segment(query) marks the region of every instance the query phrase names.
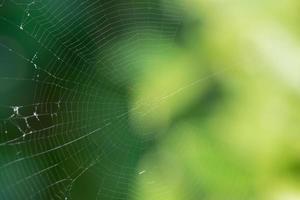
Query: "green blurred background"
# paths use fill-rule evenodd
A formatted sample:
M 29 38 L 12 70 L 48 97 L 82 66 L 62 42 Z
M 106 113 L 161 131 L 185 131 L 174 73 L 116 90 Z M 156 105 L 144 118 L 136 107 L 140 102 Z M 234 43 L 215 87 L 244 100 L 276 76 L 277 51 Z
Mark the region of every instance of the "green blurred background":
M 0 199 L 34 199 L 181 200 L 300 200 L 300 36 L 300 2 L 296 0 L 277 1 L 263 0 L 132 0 L 128 1 L 80 0 L 38 0 L 34 1 L 18 0 L 3 0 L 0 10 Z

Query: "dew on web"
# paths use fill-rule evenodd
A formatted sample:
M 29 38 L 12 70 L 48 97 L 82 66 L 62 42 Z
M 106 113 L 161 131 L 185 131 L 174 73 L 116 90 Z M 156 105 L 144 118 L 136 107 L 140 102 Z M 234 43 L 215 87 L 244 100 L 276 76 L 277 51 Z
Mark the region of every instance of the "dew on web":
M 182 22 L 182 11 L 175 1 L 165 1 L 162 7 L 158 1 L 143 0 L 135 1 L 65 0 L 43 1 L 5 0 L 0 3 L 0 13 L 1 33 L 15 42 L 0 38 L 0 50 L 7 52 L 16 60 L 25 71 L 12 74 L 5 71 L 0 76 L 0 80 L 4 83 L 15 82 L 15 86 L 1 96 L 0 107 L 5 111 L 0 125 L 0 149 L 5 155 L 0 161 L 0 199 L 71 199 L 82 186 L 90 194 L 89 199 L 126 199 L 129 193 L 134 190 L 130 180 L 134 175 L 144 175 L 148 173 L 146 170 L 136 171 L 137 160 L 143 154 L 145 141 L 134 136 L 128 121 L 128 113 L 139 111 L 139 106 L 130 109 L 128 105 L 128 97 L 125 90 L 130 87 L 122 70 L 118 70 L 114 66 L 122 66 L 131 72 L 135 71 L 129 67 L 138 60 L 122 58 L 125 49 L 129 58 L 133 58 L 140 51 L 135 46 L 144 41 L 162 43 L 175 43 L 177 31 Z M 157 97 L 157 101 L 148 104 L 150 112 L 160 103 L 206 79 L 201 78 L 179 88 L 165 96 Z M 125 37 L 126 42 L 121 48 L 113 46 Z M 88 179 L 97 186 L 89 187 Z M 114 57 L 107 53 L 113 49 Z M 148 103 L 142 101 L 140 106 Z M 154 55 L 159 54 L 155 49 Z M 162 44 L 161 51 L 165 50 Z

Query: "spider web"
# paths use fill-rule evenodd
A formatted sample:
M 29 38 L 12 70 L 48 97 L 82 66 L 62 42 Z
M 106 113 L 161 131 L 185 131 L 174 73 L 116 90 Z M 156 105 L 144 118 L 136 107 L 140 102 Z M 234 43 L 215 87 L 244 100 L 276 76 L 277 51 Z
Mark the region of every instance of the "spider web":
M 91 0 L 31 0 L 3 0 L 0 9 L 1 36 L 0 41 L 1 63 L 0 74 L 1 94 L 0 153 L 0 199 L 127 199 L 129 195 L 135 193 L 132 183 L 132 177 L 143 172 L 137 171 L 136 166 L 139 159 L 151 144 L 152 138 L 138 138 L 128 121 L 128 114 L 137 108 L 128 107 L 130 84 L 139 75 L 137 70 L 129 67 L 138 62 L 135 55 L 158 54 L 168 49 L 166 43 L 175 43 L 182 20 L 182 11 L 174 1 L 152 1 L 148 0 L 128 1 L 113 0 L 109 1 Z M 160 51 L 148 49 L 146 53 L 136 46 L 145 41 L 152 43 L 161 44 Z M 122 38 L 126 43 L 117 45 Z M 130 76 L 125 74 L 124 70 L 129 71 Z

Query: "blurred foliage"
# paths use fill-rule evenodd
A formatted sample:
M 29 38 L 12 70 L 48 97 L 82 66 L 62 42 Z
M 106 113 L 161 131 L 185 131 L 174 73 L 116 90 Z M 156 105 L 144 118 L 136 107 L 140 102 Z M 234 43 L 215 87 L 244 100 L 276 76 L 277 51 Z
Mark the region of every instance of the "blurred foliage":
M 169 69 L 162 64 L 160 69 L 152 68 L 147 74 L 151 79 L 144 79 L 144 85 L 137 95 L 141 99 L 149 99 L 149 95 L 162 98 L 154 110 L 142 118 L 144 124 L 156 128 L 155 120 L 159 122 L 164 131 L 156 147 L 147 154 L 140 164 L 140 168 L 146 170 L 147 174 L 137 177 L 137 186 L 141 194 L 137 199 L 240 199 L 291 200 L 300 198 L 300 167 L 300 148 L 299 121 L 300 57 L 298 31 L 299 1 L 205 1 L 194 1 L 183 1 L 187 9 L 186 20 L 194 23 L 185 29 L 181 40 L 185 46 L 180 49 L 181 56 L 173 56 L 168 63 Z M 166 98 L 158 91 L 163 91 L 171 95 Z M 199 78 L 205 80 L 193 82 Z M 183 56 L 188 62 L 182 61 Z M 156 57 L 152 59 L 165 60 Z M 187 63 L 197 63 L 192 66 Z M 188 76 L 188 83 L 184 82 Z

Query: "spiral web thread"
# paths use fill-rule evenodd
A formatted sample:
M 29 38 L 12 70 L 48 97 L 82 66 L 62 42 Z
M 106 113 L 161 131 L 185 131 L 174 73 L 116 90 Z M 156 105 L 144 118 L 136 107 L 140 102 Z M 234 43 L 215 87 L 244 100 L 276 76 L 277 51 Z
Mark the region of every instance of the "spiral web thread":
M 138 50 L 131 47 L 145 41 L 160 43 L 175 42 L 179 27 L 182 22 L 181 11 L 175 1 L 159 1 L 141 0 L 135 1 L 63 0 L 34 0 L 30 1 L 20 0 L 3 0 L 0 9 L 1 38 L 0 42 L 1 58 L 13 63 L 10 70 L 1 66 L 0 83 L 4 88 L 10 87 L 1 101 L 0 142 L 0 199 L 66 199 L 70 198 L 87 199 L 126 199 L 130 196 L 138 196 L 132 185 L 132 177 L 144 174 L 136 170 L 136 163 L 149 144 L 149 140 L 142 140 L 134 135 L 128 123 L 128 114 L 139 107 L 128 108 L 128 98 L 127 93 L 129 77 L 123 76 L 123 72 L 115 66 L 121 66 L 135 76 L 134 69 L 126 69 L 135 62 L 134 57 Z M 127 40 L 121 48 L 114 45 L 121 38 Z M 130 59 L 118 59 L 124 50 Z M 176 90 L 174 94 L 198 82 L 199 80 Z M 80 197 L 80 187 L 86 188 L 84 194 L 91 196 Z M 161 51 L 165 50 L 162 44 Z

